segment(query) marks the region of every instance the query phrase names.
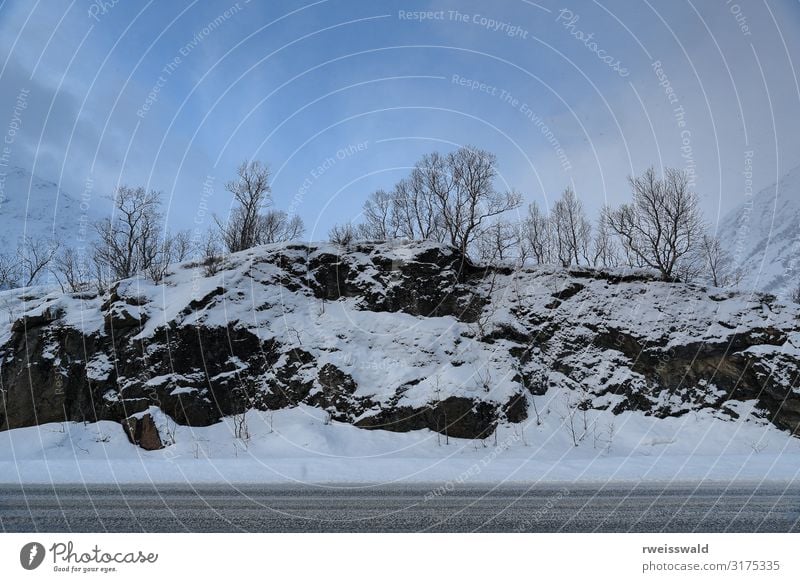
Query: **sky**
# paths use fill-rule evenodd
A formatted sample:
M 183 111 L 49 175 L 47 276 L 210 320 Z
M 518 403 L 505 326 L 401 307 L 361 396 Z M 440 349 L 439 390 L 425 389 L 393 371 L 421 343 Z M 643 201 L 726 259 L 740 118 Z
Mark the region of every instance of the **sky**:
M 224 186 L 242 160 L 258 159 L 270 165 L 275 207 L 300 215 L 307 225 L 306 240 L 324 240 L 331 225 L 358 219 L 365 198 L 377 188 L 390 189 L 423 154 L 471 144 L 497 154 L 500 189 L 518 189 L 527 201 L 549 206 L 565 187 L 572 186 L 590 213 L 630 199 L 627 177 L 648 168 L 680 167 L 689 173 L 712 229 L 724 214 L 800 163 L 800 87 L 795 65 L 800 63 L 800 5 L 799 1 L 713 0 L 572 1 L 484 0 L 383 1 L 333 0 L 268 2 L 83 0 L 5 1 L 0 6 L 0 132 L 4 132 L 5 161 L 54 182 L 99 214 L 107 211 L 106 195 L 123 183 L 162 191 L 169 228 L 212 227 L 212 212 L 225 216 L 232 201 Z

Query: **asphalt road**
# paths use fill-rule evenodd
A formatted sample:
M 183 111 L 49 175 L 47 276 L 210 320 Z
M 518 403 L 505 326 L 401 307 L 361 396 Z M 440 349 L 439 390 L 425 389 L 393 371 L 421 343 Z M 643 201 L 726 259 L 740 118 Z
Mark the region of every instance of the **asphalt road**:
M 157 486 L 116 486 L 0 487 L 0 531 L 13 532 L 470 532 L 630 532 L 800 532 L 800 486 L 796 485 L 650 485 L 578 486 L 566 484 L 528 487 L 428 486 L 289 486 Z

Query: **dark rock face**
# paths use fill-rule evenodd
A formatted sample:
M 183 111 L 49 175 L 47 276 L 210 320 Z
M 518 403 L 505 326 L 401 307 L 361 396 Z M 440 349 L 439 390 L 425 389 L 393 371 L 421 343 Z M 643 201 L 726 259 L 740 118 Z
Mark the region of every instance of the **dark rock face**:
M 248 409 L 273 410 L 306 404 L 327 410 L 332 419 L 365 428 L 402 432 L 427 428 L 452 437 L 477 439 L 491 435 L 498 423 L 526 420 L 530 399 L 554 389 L 574 390 L 578 405 L 669 417 L 702 408 L 724 409 L 730 400 L 756 401 L 764 416 L 779 427 L 800 436 L 800 363 L 795 345 L 800 334 L 800 309 L 773 304 L 768 297 L 759 305 L 711 295 L 702 290 L 638 274 L 604 273 L 583 269 L 564 271 L 530 270 L 519 273 L 476 266 L 451 248 L 424 243 L 401 245 L 366 243 L 343 249 L 288 245 L 255 249 L 243 259 L 226 259 L 226 277 L 208 286 L 168 315 L 154 310 L 153 300 L 162 290 L 141 297 L 126 290 L 138 286 L 119 284 L 87 310 L 101 323 L 85 332 L 66 322 L 70 303 L 48 298 L 9 325 L 0 353 L 0 430 L 61 421 L 117 420 L 132 442 L 151 451 L 165 446 L 148 409 L 155 405 L 181 425 L 205 426 Z M 423 324 L 427 318 L 444 318 L 461 334 L 457 342 L 472 341 L 471 352 L 453 354 L 432 337 L 428 347 L 406 347 L 405 380 L 380 394 L 362 381 L 352 366 L 334 360 L 348 350 L 357 355 L 371 353 L 371 335 L 324 323 L 325 312 L 333 303 L 373 315 L 401 314 Z M 471 368 L 479 349 L 493 355 L 506 388 L 495 397 L 493 382 L 484 382 L 483 390 L 434 393 L 422 366 L 434 358 L 439 369 Z M 699 313 L 682 307 L 692 301 L 704 306 L 724 304 L 730 316 L 717 316 L 715 306 Z M 652 322 L 641 311 L 624 314 L 635 303 L 664 314 Z M 321 320 L 322 334 L 289 321 L 302 309 L 305 326 Z M 166 281 L 178 290 L 188 283 Z M 328 334 L 342 343 L 330 344 Z M 237 281 L 226 289 L 225 280 Z
M 799 386 L 800 363 L 795 357 L 774 357 L 773 362 L 746 352 L 752 345 L 782 346 L 787 339 L 776 329 L 754 329 L 738 334 L 727 342 L 688 342 L 679 346 L 648 346 L 629 334 L 615 330 L 608 334 L 598 334 L 594 340 L 597 345 L 619 350 L 632 362 L 631 369 L 645 378 L 656 388 L 678 394 L 689 407 L 705 406 L 719 407 L 729 400 L 757 400 L 778 426 L 800 436 L 800 419 L 796 405 L 800 398 L 791 388 Z M 627 400 L 619 410 L 645 410 L 661 416 L 670 416 L 672 411 L 655 407 L 652 400 L 639 393 L 639 397 L 629 386 L 621 388 Z M 790 382 L 778 382 L 771 370 L 776 364 L 789 373 Z M 707 391 L 702 388 L 711 383 L 722 391 L 709 401 Z
M 481 402 L 466 398 L 451 397 L 427 407 L 417 409 L 405 407 L 383 410 L 379 414 L 364 418 L 356 422 L 357 426 L 364 428 L 388 430 L 396 432 L 404 432 L 426 428 L 456 438 L 479 439 L 488 437 L 493 433 L 497 420 L 496 408 L 485 402 Z
M 224 327 L 167 327 L 159 329 L 144 347 L 138 342 L 125 341 L 129 335 L 117 341 L 118 367 L 117 383 L 122 400 L 144 401 L 157 406 L 181 424 L 204 426 L 218 422 L 221 417 L 243 411 L 256 390 L 258 378 L 276 358 L 273 345 L 268 342 L 262 342 L 248 330 L 231 325 Z M 145 369 L 148 375 L 141 375 Z
M 514 423 L 518 423 L 522 422 L 528 418 L 527 402 L 526 393 L 522 392 L 521 393 L 514 395 L 502 409 L 502 413 L 509 422 Z
M 86 381 L 84 363 L 84 348 L 89 354 L 101 348 L 97 344 L 96 338 L 83 336 L 78 330 L 57 326 L 51 326 L 34 328 L 17 326 L 10 339 L 0 350 L 3 363 L 0 373 L 0 430 L 68 420 L 83 421 L 94 421 L 108 418 L 94 405 L 103 402 L 103 385 L 91 385 Z
M 329 253 L 318 254 L 309 262 L 310 284 L 315 296 L 327 300 L 358 297 L 370 311 L 402 312 L 417 316 L 428 317 L 452 315 L 466 321 L 473 321 L 482 305 L 468 283 L 479 280 L 486 272 L 485 268 L 478 267 L 448 247 L 434 247 L 417 254 L 413 260 L 397 260 L 374 252 L 374 246 L 356 245 L 350 252 L 340 255 Z M 351 252 L 369 254 L 369 261 L 376 270 L 381 292 L 376 294 L 374 289 L 358 277 L 361 273 L 358 266 L 349 261 Z
M 358 386 L 352 378 L 332 364 L 328 363 L 320 369 L 317 380 L 321 388 L 306 401 L 313 405 L 328 410 L 336 420 L 349 421 L 364 408 L 364 401 L 354 396 Z

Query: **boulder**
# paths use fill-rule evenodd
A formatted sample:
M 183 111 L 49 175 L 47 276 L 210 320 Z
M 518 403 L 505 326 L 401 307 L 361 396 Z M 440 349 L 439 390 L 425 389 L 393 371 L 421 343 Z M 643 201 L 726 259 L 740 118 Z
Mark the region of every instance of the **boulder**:
M 147 451 L 159 450 L 164 448 L 163 442 L 152 413 L 148 411 L 133 415 L 127 418 L 122 421 L 122 426 L 130 442 Z

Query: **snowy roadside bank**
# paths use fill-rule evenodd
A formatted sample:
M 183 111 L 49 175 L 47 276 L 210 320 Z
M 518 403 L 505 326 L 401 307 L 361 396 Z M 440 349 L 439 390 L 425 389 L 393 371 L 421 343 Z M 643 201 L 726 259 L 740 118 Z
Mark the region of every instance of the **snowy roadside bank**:
M 543 415 L 539 425 L 532 419 L 523 425 L 500 426 L 496 437 L 481 440 L 449 439 L 426 430 L 398 433 L 365 430 L 327 420 L 321 411 L 306 406 L 270 413 L 249 412 L 247 418 L 250 437 L 247 441 L 235 438 L 231 419 L 209 427 L 195 428 L 177 425 L 169 428 L 175 443 L 162 450 L 148 452 L 131 445 L 116 422 L 51 424 L 0 433 L 0 484 L 88 483 L 168 483 L 191 484 L 238 483 L 361 483 L 402 484 L 427 482 L 448 483 L 453 487 L 482 483 L 544 483 L 723 481 L 775 482 L 800 481 L 800 441 L 764 423 L 723 421 L 708 412 L 676 418 L 658 419 L 631 412 L 616 416 L 597 413 L 590 418 L 590 429 L 576 448 L 563 420 L 556 413 Z

